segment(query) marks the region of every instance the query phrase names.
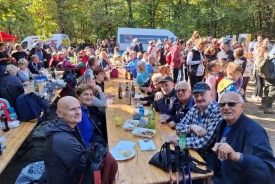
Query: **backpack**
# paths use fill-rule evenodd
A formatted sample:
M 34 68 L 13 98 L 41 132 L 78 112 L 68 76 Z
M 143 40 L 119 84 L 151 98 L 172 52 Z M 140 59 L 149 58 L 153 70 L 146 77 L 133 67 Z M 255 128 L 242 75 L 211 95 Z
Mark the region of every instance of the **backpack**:
M 23 94 L 18 97 L 16 101 L 16 105 L 18 118 L 20 121 L 27 122 L 33 119 L 37 118 L 39 123 L 43 120 L 42 119 L 40 116 L 42 111 L 46 114 L 45 115 L 49 114 L 49 101 L 44 99 L 39 98 L 35 93 L 31 92 L 32 93 Z
M 76 86 L 77 82 L 75 75 L 70 71 L 66 71 L 63 73 L 63 77 L 62 78 L 66 84 L 64 88 L 62 89 L 61 94 L 60 92 L 61 97 L 68 96 L 69 93 L 73 91 L 73 90 Z
M 272 59 L 273 61 L 274 57 L 267 57 L 263 63 L 264 64 L 259 64 L 257 67 L 258 75 L 259 73 L 260 77 L 265 78 L 270 78 L 271 76 L 271 70 L 270 65 L 274 64 L 272 63 Z
M 24 89 L 23 86 L 20 86 L 20 82 L 22 84 L 19 78 L 15 76 L 9 75 L 10 74 L 3 76 L 0 79 L 0 98 L 2 98 L 6 99 L 9 103 L 11 107 L 15 107 L 16 100 L 18 96 L 24 93 Z
M 96 143 L 92 143 L 88 149 L 82 152 L 77 160 L 71 170 L 71 177 L 73 178 L 74 175 L 77 170 L 79 163 L 80 160 L 82 156 L 85 156 L 86 160 L 86 165 L 84 170 L 78 182 L 78 184 L 106 184 L 113 183 L 116 174 L 118 170 L 118 165 L 116 161 L 111 154 L 105 147 L 100 144 Z
M 110 78 L 118 78 L 119 77 L 119 73 L 117 69 L 118 68 L 112 68 L 111 72 L 110 73 Z
M 172 58 L 171 55 L 171 50 L 166 56 L 166 61 L 169 66 L 171 63 Z

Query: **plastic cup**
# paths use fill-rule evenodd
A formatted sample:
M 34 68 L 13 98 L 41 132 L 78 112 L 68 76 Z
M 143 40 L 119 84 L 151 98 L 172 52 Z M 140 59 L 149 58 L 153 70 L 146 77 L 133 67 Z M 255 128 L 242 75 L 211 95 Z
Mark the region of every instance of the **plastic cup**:
M 167 117 L 167 115 L 165 114 L 161 114 L 160 116 L 160 120 L 162 124 L 165 123 L 166 123 Z
M 115 124 L 116 126 L 120 126 L 121 124 L 122 119 L 119 117 L 115 117 Z

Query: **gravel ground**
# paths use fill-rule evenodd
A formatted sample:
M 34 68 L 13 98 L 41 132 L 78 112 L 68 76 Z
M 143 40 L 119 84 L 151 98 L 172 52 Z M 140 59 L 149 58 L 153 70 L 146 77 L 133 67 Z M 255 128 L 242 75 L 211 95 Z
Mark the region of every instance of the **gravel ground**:
M 247 94 L 246 96 L 249 101 L 245 103 L 245 105 L 244 114 L 253 119 L 263 126 L 266 130 L 267 131 L 272 149 L 275 150 L 275 115 L 265 114 L 264 114 L 262 110 L 259 109 L 260 103 L 261 102 L 256 102 L 252 101 L 251 96 L 253 91 L 255 87 L 255 85 L 250 82 L 247 90 Z M 38 140 L 38 145 L 40 145 L 33 148 L 32 148 L 25 154 L 21 158 L 11 162 L 6 168 L 0 176 L 0 184 L 14 184 L 16 180 L 19 175 L 22 168 L 29 164 L 33 162 L 38 161 L 43 159 L 43 147 Z M 22 146 L 19 151 L 20 152 L 24 151 L 25 149 L 24 147 L 28 146 L 30 144 L 24 144 L 27 146 Z M 49 118 L 49 120 L 53 119 L 56 117 L 53 113 Z M 51 112 L 55 112 L 54 108 Z M 275 103 L 273 109 L 275 110 Z

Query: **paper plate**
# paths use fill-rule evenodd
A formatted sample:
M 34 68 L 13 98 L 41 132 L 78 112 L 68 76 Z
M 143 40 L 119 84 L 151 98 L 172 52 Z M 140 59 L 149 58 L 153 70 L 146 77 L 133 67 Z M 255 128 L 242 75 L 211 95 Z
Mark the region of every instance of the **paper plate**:
M 126 160 L 130 159 L 134 157 L 136 153 L 134 149 L 132 148 L 128 149 L 127 150 L 131 151 L 131 155 L 129 157 L 125 157 L 123 154 L 119 153 L 124 150 L 122 149 L 113 149 L 111 152 L 111 153 L 115 159 L 115 160 L 120 161 Z
M 136 128 L 139 122 L 139 120 L 126 120 L 126 121 L 123 126 L 124 129 L 127 130 L 132 130 L 130 131 L 134 130 L 135 126 Z
M 156 130 L 144 128 L 136 127 L 132 132 L 134 135 L 142 137 L 151 138 L 153 137 L 156 132 Z M 151 132 L 150 134 L 146 134 L 147 132 Z

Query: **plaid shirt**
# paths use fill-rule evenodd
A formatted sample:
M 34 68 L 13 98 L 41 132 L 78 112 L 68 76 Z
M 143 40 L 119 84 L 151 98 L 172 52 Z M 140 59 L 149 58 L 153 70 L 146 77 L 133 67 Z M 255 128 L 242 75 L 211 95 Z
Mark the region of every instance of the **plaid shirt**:
M 193 106 L 182 120 L 181 122 L 176 125 L 176 130 L 179 134 L 181 132 L 187 134 L 186 143 L 186 147 L 189 148 L 193 148 L 195 149 L 203 156 L 207 154 L 209 149 L 211 149 L 212 143 L 214 142 L 215 138 L 215 130 L 217 125 L 222 119 L 219 108 L 217 102 L 213 101 L 208 105 L 203 115 L 201 117 L 201 123 L 198 123 L 198 115 L 200 112 L 199 108 L 195 105 Z M 196 124 L 206 129 L 207 133 L 207 135 L 203 137 L 197 137 L 197 135 L 192 131 L 190 131 L 190 126 Z

